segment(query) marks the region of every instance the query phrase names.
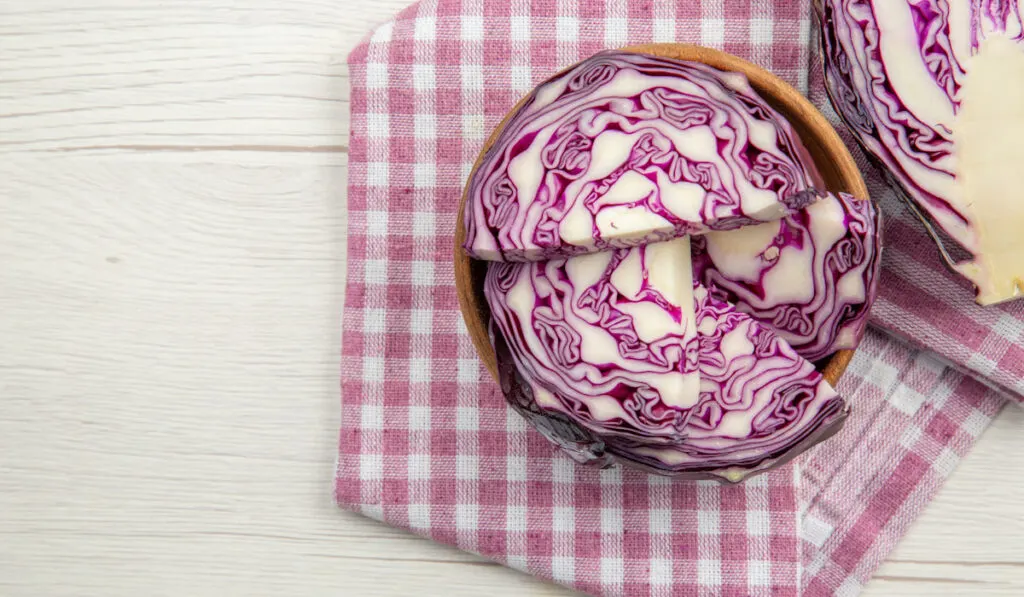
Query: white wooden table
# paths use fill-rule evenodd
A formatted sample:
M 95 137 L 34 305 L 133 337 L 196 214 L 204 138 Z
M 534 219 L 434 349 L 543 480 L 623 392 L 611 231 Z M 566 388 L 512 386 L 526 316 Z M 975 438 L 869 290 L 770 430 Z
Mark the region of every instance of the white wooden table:
M 0 0 L 0 453 L 0 596 L 310 595 L 568 595 L 567 591 L 333 508 L 330 497 L 338 414 L 339 321 L 343 293 L 348 82 L 343 58 L 366 32 L 402 7 L 405 0 L 202 0 Z M 865 592 L 869 596 L 923 595 L 1024 596 L 1024 409 L 1010 408 L 989 431 Z

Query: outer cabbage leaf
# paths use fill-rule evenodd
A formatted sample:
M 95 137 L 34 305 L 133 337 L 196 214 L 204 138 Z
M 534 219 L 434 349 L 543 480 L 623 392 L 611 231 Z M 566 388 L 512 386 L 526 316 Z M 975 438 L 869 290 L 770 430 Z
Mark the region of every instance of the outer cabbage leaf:
M 470 177 L 465 200 L 466 251 L 473 257 L 486 260 L 530 261 L 633 246 L 681 236 L 777 219 L 816 200 L 805 165 L 811 161 L 791 126 L 753 91 L 743 74 L 722 72 L 706 65 L 626 52 L 599 53 L 537 87 L 507 122 Z
M 716 231 L 693 239 L 694 277 L 711 290 L 716 298 L 730 303 L 772 329 L 804 358 L 813 361 L 819 360 L 838 350 L 855 348 L 863 336 L 869 309 L 875 298 L 880 261 L 879 214 L 871 202 L 840 193 L 832 194 L 801 211 L 778 221 L 727 231 Z
M 584 428 L 564 413 L 543 408 L 538 402 L 534 387 L 521 373 L 502 333 L 492 319 L 489 329 L 491 341 L 497 356 L 499 384 L 508 403 L 515 410 L 546 438 L 563 450 L 576 461 L 582 464 L 604 468 L 614 466 L 615 460 L 605 451 L 604 442 L 597 438 L 594 433 Z
M 1024 167 L 1024 144 L 1019 139 L 1024 126 L 1024 31 L 1021 0 L 815 0 L 823 30 L 822 41 L 827 91 L 834 107 L 865 150 L 880 166 L 937 240 L 948 265 L 976 285 L 978 303 L 989 304 L 1015 298 L 1024 293 L 1024 244 L 1019 233 L 1024 223 L 1024 187 L 1019 180 L 1020 167 Z M 955 243 L 948 246 L 933 224 Z

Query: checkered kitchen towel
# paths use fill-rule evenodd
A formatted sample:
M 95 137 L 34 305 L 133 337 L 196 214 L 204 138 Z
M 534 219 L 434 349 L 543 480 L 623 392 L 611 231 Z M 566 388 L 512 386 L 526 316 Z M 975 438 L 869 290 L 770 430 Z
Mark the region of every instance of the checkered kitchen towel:
M 594 595 L 855 595 L 1001 407 L 1002 396 L 944 363 L 953 361 L 966 371 L 978 351 L 1004 378 L 989 377 L 989 385 L 1013 389 L 1019 381 L 1018 369 L 1001 365 L 1011 352 L 999 342 L 1021 328 L 1012 308 L 967 317 L 985 336 L 971 338 L 978 350 L 963 360 L 933 337 L 915 336 L 943 352 L 939 358 L 871 329 L 839 387 L 855 409 L 843 432 L 790 465 L 737 486 L 675 481 L 622 469 L 599 471 L 575 465 L 512 412 L 478 361 L 459 314 L 451 265 L 452 236 L 462 185 L 486 135 L 521 95 L 555 71 L 601 49 L 658 41 L 701 43 L 751 59 L 806 91 L 817 75 L 810 69 L 812 24 L 806 0 L 681 0 L 674 2 L 607 0 L 423 0 L 378 29 L 350 57 L 352 84 L 352 131 L 350 145 L 348 283 L 343 324 L 342 415 L 336 494 L 339 505 Z M 940 277 L 924 278 L 930 257 L 911 222 L 896 214 L 883 283 L 887 288 L 876 324 L 910 321 L 901 331 L 911 338 L 926 323 L 953 337 L 964 316 L 938 325 L 890 288 L 913 282 L 938 301 L 952 300 L 929 285 L 943 283 Z

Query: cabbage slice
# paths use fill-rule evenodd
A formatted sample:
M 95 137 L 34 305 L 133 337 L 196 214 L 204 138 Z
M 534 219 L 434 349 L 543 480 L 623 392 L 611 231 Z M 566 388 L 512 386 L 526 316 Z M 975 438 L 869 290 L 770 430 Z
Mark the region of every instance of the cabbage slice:
M 715 298 L 703 286 L 697 286 L 694 292 L 697 308 L 701 386 L 700 402 L 691 410 L 684 441 L 672 446 L 626 444 L 618 440 L 609 440 L 605 449 L 610 453 L 643 465 L 652 470 L 669 473 L 706 473 L 734 482 L 787 461 L 816 443 L 836 433 L 849 413 L 848 405 L 825 380 L 812 363 L 798 356 L 788 344 L 752 317 Z
M 658 473 L 695 478 L 717 478 L 735 482 L 780 463 L 839 429 L 848 407 L 811 364 L 765 326 L 712 295 L 690 275 L 690 240 L 684 239 L 542 263 L 491 263 L 484 288 L 492 312 L 491 333 L 499 364 L 501 386 L 509 403 L 549 438 L 580 461 L 606 467 L 620 460 Z
M 1024 163 L 1024 144 L 1019 140 L 1024 127 L 1024 26 L 1021 0 L 817 0 L 826 70 L 826 87 L 833 105 L 869 155 L 875 159 L 929 225 L 935 224 L 958 246 L 946 246 L 939 233 L 933 232 L 949 265 L 977 287 L 976 301 L 984 306 L 1024 296 L 1024 243 L 1020 231 L 1024 223 L 1024 187 L 1019 180 Z
M 859 200 L 845 193 L 833 194 L 782 220 L 728 231 L 714 231 L 693 240 L 695 277 L 717 297 L 730 303 L 772 329 L 804 358 L 814 362 L 839 350 L 856 348 L 866 328 L 868 311 L 876 295 L 880 262 L 879 213 L 870 201 Z
M 565 414 L 592 431 L 654 441 L 672 441 L 680 435 L 688 411 L 698 400 L 700 381 L 697 372 L 697 341 L 689 238 L 633 248 L 534 263 L 494 263 L 489 265 L 484 288 L 494 323 L 501 332 L 520 371 L 533 389 L 534 398 L 543 410 Z
M 805 164 L 811 161 L 790 124 L 756 94 L 743 74 L 722 72 L 707 65 L 627 52 L 601 52 L 537 87 L 511 117 L 474 170 L 467 185 L 463 218 L 466 234 L 464 248 L 473 258 L 498 261 L 531 261 L 634 246 L 692 234 L 778 219 L 816 200 Z

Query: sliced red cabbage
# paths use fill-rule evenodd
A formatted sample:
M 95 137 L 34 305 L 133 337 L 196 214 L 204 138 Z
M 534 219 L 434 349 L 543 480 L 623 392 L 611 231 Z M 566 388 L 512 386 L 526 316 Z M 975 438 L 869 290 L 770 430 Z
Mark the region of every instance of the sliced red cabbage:
M 622 442 L 606 446 L 607 452 L 647 466 L 652 470 L 672 473 L 705 472 L 735 482 L 786 461 L 839 430 L 849 411 L 847 405 L 810 362 L 802 358 L 767 327 L 748 315 L 713 297 L 706 288 L 698 285 L 694 291 L 696 304 L 699 345 L 700 400 L 688 417 L 684 441 L 672 446 L 626 444 Z
M 767 327 L 711 295 L 690 276 L 689 238 L 542 263 L 490 263 L 484 289 L 493 315 L 491 333 L 499 363 L 501 385 L 508 401 L 540 430 L 579 461 L 605 466 L 619 460 L 663 474 L 736 480 L 778 464 L 836 430 L 848 412 L 845 403 L 813 367 Z
M 722 72 L 706 65 L 615 50 L 598 54 L 537 87 L 508 121 L 469 179 L 463 217 L 466 231 L 465 250 L 479 260 L 531 261 L 634 246 L 695 233 L 778 219 L 816 200 L 806 168 L 807 154 L 790 124 L 756 94 L 742 74 Z
M 827 88 L 832 104 L 869 155 L 874 158 L 927 224 L 949 265 L 977 286 L 977 302 L 988 305 L 1024 295 L 1024 244 L 1020 232 L 1024 219 L 1024 188 L 1019 179 L 1024 160 L 1024 39 L 1021 1 L 1013 0 L 815 0 L 823 31 L 822 39 Z M 947 247 L 941 235 L 931 229 L 933 223 L 956 244 Z M 958 246 L 966 251 L 968 257 L 960 259 Z
M 880 256 L 878 213 L 871 202 L 840 193 L 832 194 L 783 220 L 727 231 L 715 231 L 693 239 L 694 276 L 718 298 L 730 303 L 772 329 L 805 359 L 817 361 L 841 349 L 854 349 L 863 337 L 868 311 L 876 295 Z
M 696 368 L 697 347 L 688 238 L 628 249 L 532 263 L 492 263 L 488 269 L 484 289 L 494 322 L 506 340 L 519 369 L 532 386 L 534 398 L 546 411 L 562 413 L 595 432 L 640 438 L 650 441 L 671 441 L 680 434 L 687 410 L 696 402 L 700 383 Z

